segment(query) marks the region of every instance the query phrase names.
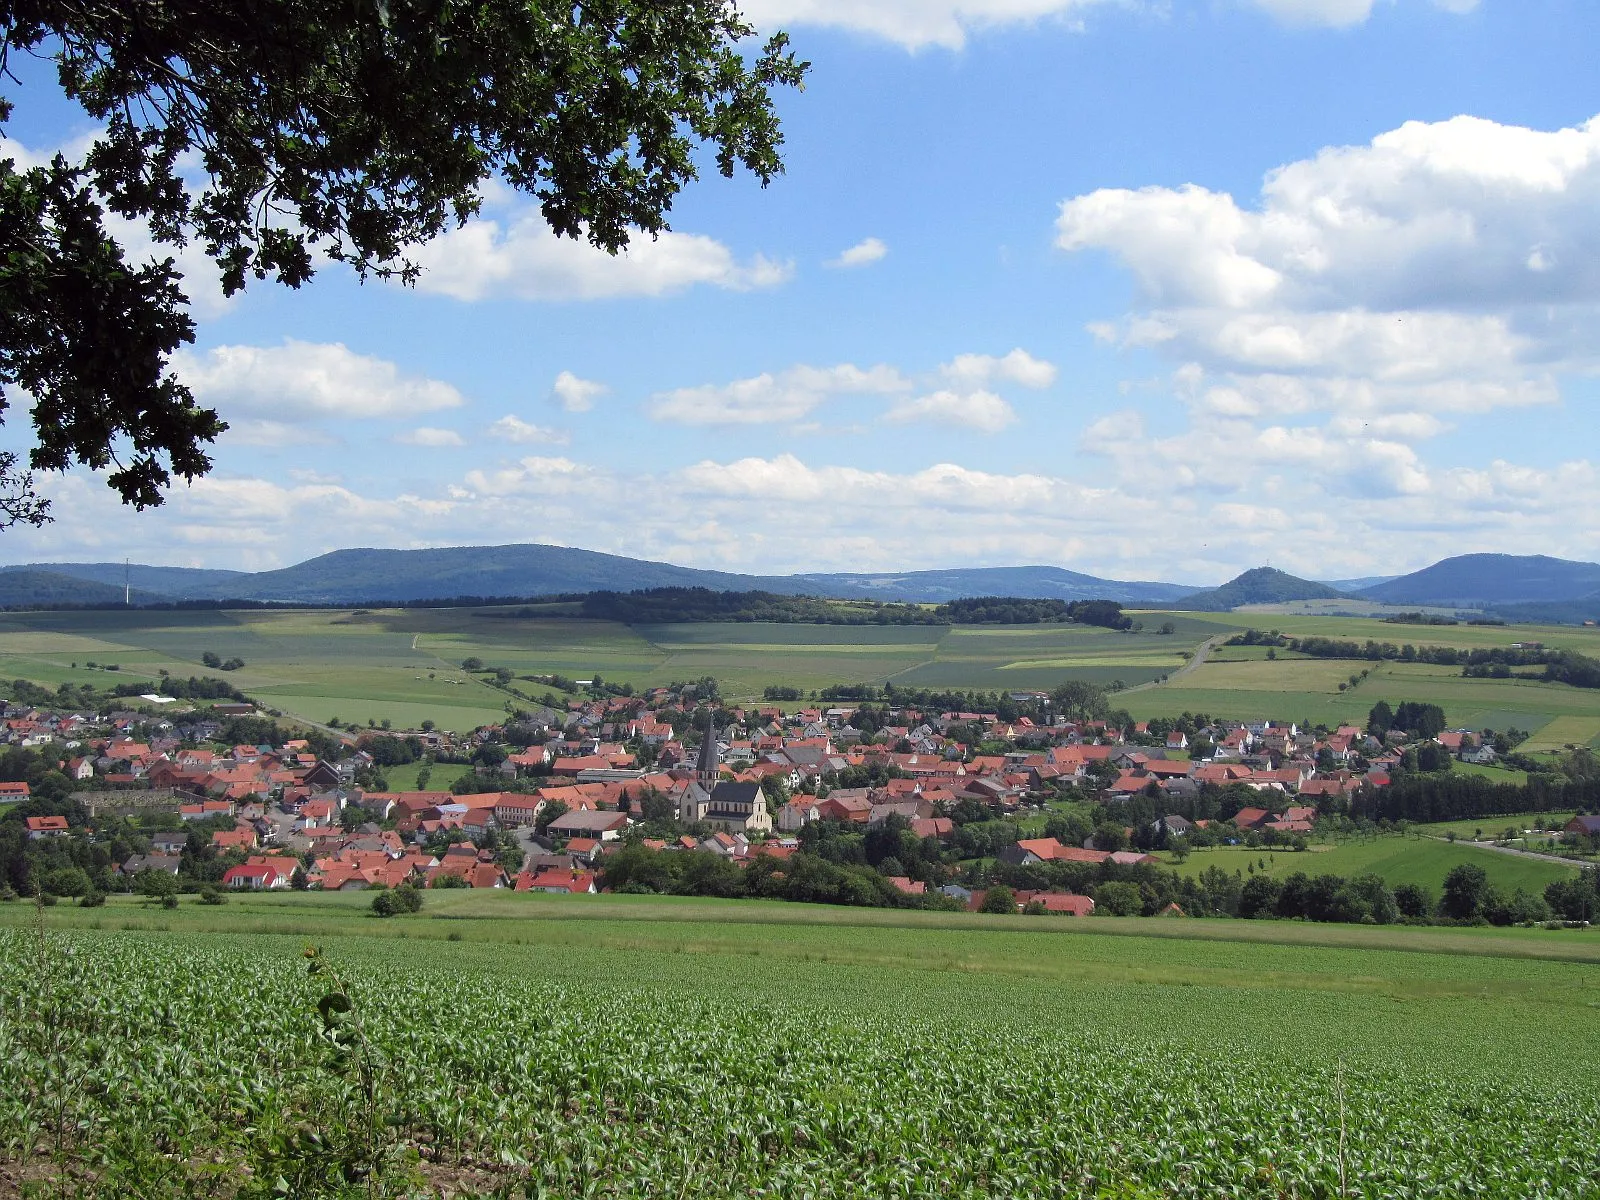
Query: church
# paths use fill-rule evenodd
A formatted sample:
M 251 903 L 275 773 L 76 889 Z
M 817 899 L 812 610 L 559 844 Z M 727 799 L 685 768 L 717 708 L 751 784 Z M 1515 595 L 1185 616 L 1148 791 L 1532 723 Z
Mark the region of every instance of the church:
M 717 733 L 712 722 L 708 721 L 698 757 L 695 780 L 684 790 L 679 802 L 678 819 L 684 824 L 706 823 L 727 831 L 747 835 L 772 832 L 773 821 L 759 784 L 721 781 Z

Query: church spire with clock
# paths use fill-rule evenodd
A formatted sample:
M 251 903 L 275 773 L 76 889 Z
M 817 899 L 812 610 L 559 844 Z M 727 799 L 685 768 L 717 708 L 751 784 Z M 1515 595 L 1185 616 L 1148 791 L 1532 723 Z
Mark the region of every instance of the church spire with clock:
M 696 780 L 708 794 L 716 787 L 720 776 L 720 765 L 714 717 L 709 712 L 697 763 Z

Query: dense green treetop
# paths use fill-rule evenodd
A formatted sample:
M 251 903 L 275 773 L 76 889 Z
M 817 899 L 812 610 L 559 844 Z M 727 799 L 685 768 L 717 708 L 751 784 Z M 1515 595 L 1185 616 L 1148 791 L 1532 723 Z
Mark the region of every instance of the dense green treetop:
M 113 468 L 107 482 L 135 508 L 158 505 L 174 474 L 191 480 L 211 467 L 206 448 L 226 427 L 168 371 L 169 355 L 194 337 L 187 299 L 172 261 L 131 264 L 105 224 L 106 211 L 144 225 L 158 244 L 179 247 L 195 239 L 218 264 L 227 294 L 269 277 L 296 288 L 312 276 L 318 257 L 346 264 L 360 276 L 416 278 L 406 251 L 473 216 L 484 184 L 496 178 L 535 198 L 553 231 L 617 253 L 635 232 L 660 233 L 679 190 L 697 176 L 696 151 L 707 145 L 724 176 L 742 164 L 765 184 L 782 168 L 773 90 L 800 84 L 806 70 L 777 33 L 751 56 L 740 45 L 755 33 L 727 0 L 604 0 L 579 6 L 517 0 L 258 0 L 243 5 L 181 0 L 0 0 L 0 76 L 14 88 L 13 54 L 52 59 L 62 90 L 102 127 L 82 159 L 28 167 L 0 160 L 0 398 L 30 396 L 37 441 L 27 464 L 34 469 Z M 20 461 L 0 459 L 0 526 L 49 519 Z M 0 128 L 10 118 L 13 98 L 0 95 Z

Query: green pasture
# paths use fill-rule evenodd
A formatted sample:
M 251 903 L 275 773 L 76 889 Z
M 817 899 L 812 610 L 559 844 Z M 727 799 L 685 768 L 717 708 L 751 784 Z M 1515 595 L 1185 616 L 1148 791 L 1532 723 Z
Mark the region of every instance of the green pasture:
M 1320 637 L 1361 642 L 1369 641 L 1473 649 L 1509 647 L 1512 642 L 1538 641 L 1553 649 L 1569 649 L 1600 656 L 1600 628 L 1557 625 L 1531 625 L 1477 626 L 1465 624 L 1438 626 L 1395 624 L 1364 617 L 1310 616 L 1241 611 L 1218 613 L 1178 613 L 1144 612 L 1135 615 L 1149 627 L 1158 626 L 1161 621 L 1181 617 L 1213 633 L 1248 628 L 1278 631 L 1290 637 Z
M 387 767 L 382 770 L 391 791 L 410 791 L 419 789 L 418 775 L 425 767 L 429 769 L 428 790 L 445 791 L 460 777 L 471 772 L 473 768 L 470 764 L 442 763 L 428 764 L 423 760 L 412 763 Z
M 1280 653 L 1275 660 L 1237 655 L 1238 648 L 1220 648 L 1206 662 L 1172 682 L 1131 693 L 1121 700 L 1136 717 L 1144 718 L 1190 711 L 1239 720 L 1281 718 L 1333 725 L 1347 723 L 1363 724 L 1375 702 L 1413 700 L 1440 704 L 1452 726 L 1503 729 L 1513 726 L 1536 733 L 1536 743 L 1587 740 L 1600 735 L 1600 691 L 1530 680 L 1465 678 L 1458 668 L 1412 663 L 1314 659 Z M 1538 732 L 1563 717 L 1554 739 Z M 1370 674 L 1353 686 L 1348 681 L 1364 669 Z
M 1490 765 L 1476 764 L 1457 761 L 1451 769 L 1456 773 L 1484 778 L 1493 783 L 1501 783 L 1522 786 L 1526 784 L 1527 772 L 1498 765 Z
M 1546 751 L 1560 751 L 1569 746 L 1593 746 L 1600 737 L 1600 714 L 1584 714 L 1559 716 L 1537 730 L 1532 738 L 1518 748 L 1526 753 L 1536 753 Z
M 1391 888 L 1406 883 L 1420 884 L 1437 895 L 1449 870 L 1462 863 L 1481 865 L 1493 885 L 1509 893 L 1519 888 L 1538 894 L 1551 882 L 1570 877 L 1577 869 L 1481 847 L 1414 836 L 1395 834 L 1329 844 L 1319 844 L 1302 853 L 1283 849 L 1228 847 L 1197 849 L 1173 869 L 1194 876 L 1213 866 L 1248 876 L 1253 865 L 1255 872 L 1280 878 L 1299 871 L 1309 875 L 1337 875 L 1347 877 L 1370 873 L 1380 875 Z M 1485 828 L 1503 828 L 1504 818 L 1483 818 Z
M 1453 832 L 1458 838 L 1475 838 L 1481 830 L 1483 838 L 1496 839 L 1507 829 L 1520 831 L 1533 829 L 1537 823 L 1543 830 L 1559 829 L 1575 815 L 1571 811 L 1559 813 L 1521 813 L 1432 823 L 1416 826 L 1417 831 L 1435 837 L 1443 837 Z

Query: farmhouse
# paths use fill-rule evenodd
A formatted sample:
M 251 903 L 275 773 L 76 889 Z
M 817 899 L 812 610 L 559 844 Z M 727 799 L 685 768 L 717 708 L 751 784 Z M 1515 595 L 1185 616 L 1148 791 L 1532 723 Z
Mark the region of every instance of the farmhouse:
M 28 839 L 33 840 L 66 836 L 69 831 L 67 818 L 63 816 L 26 817 L 25 822 Z

